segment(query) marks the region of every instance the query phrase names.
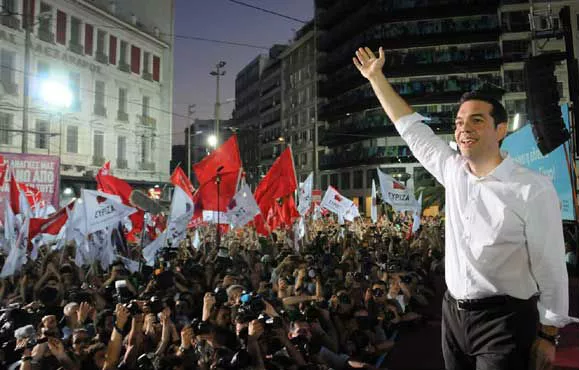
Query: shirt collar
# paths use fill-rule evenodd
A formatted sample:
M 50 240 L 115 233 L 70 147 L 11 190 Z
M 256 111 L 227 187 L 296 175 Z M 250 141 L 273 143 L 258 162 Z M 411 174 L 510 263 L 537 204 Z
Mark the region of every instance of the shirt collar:
M 478 177 L 471 173 L 467 160 L 464 164 L 464 167 L 469 176 L 479 181 L 492 177 L 498 180 L 503 182 L 507 181 L 510 177 L 511 172 L 515 169 L 515 163 L 506 151 L 501 151 L 502 162 L 492 171 L 486 176 L 482 177 Z

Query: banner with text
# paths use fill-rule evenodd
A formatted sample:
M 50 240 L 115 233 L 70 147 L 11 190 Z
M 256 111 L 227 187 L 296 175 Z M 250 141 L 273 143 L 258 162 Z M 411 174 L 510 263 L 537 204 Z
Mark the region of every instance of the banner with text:
M 562 145 L 544 157 L 537 147 L 532 131 L 532 126 L 528 124 L 506 137 L 501 148 L 507 152 L 515 161 L 524 166 L 542 174 L 551 179 L 558 194 L 561 205 L 562 220 L 575 220 L 575 216 L 571 181 L 565 155 L 564 146 Z M 561 106 L 563 119 L 567 128 L 569 129 L 569 109 L 567 103 Z
M 14 153 L 0 153 L 3 157 L 5 162 L 9 163 L 10 171 L 7 171 L 4 184 L 0 189 L 0 197 L 3 199 L 9 197 L 9 186 L 11 174 L 13 170 L 17 182 L 32 186 L 40 191 L 44 200 L 58 209 L 59 204 L 60 164 L 58 156 L 39 155 Z M 0 217 L 3 221 L 5 215 L 1 214 Z

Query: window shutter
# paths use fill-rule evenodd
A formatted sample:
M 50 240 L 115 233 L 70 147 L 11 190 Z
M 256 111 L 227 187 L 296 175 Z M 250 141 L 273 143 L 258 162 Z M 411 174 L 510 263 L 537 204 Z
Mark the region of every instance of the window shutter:
M 140 48 L 136 47 L 137 46 L 132 46 L 131 51 L 131 70 L 133 73 L 140 74 L 140 66 L 141 52 Z
M 158 82 L 159 80 L 160 82 L 160 57 L 156 56 L 154 56 L 153 59 L 153 80 Z
M 85 54 L 89 55 L 93 55 L 93 35 L 94 29 L 92 25 L 86 23 L 85 28 Z
M 63 11 L 59 10 L 57 12 L 57 30 L 56 41 L 61 44 L 65 45 L 66 43 L 66 37 L 67 19 L 67 15 Z
M 117 39 L 116 37 L 111 35 L 110 37 L 109 48 L 109 63 L 115 65 L 116 65 L 117 61 Z

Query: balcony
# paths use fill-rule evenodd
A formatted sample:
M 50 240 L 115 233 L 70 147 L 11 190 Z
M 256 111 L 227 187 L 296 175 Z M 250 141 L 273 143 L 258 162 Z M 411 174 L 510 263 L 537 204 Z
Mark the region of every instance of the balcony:
M 155 170 L 155 163 L 151 162 L 142 162 L 140 163 L 139 164 L 139 169 L 145 171 L 150 171 L 154 172 Z
M 392 86 L 409 104 L 431 104 L 456 103 L 464 92 L 484 89 L 489 94 L 499 98 L 506 92 L 499 86 L 502 86 L 502 79 L 497 76 L 476 76 L 469 78 L 452 77 L 440 80 L 432 79 L 417 80 L 403 83 L 393 83 Z M 319 120 L 334 120 L 343 117 L 348 113 L 361 111 L 367 109 L 376 108 L 377 102 L 375 95 L 368 84 L 352 90 L 331 100 L 327 104 L 320 106 L 319 113 Z
M 105 117 L 106 117 L 106 107 L 105 109 L 104 105 L 95 105 L 94 107 L 94 111 L 93 113 L 98 116 Z
M 143 71 L 142 78 L 145 80 L 149 81 L 153 81 L 153 77 L 151 73 L 149 72 Z
M 38 38 L 43 41 L 50 43 L 54 43 L 55 37 L 54 33 L 50 32 L 50 30 L 42 27 L 39 27 L 38 32 Z
M 332 123 L 328 129 L 320 132 L 320 145 L 333 147 L 375 138 L 394 136 L 399 135 L 392 123 L 384 113 L 380 110 L 375 110 L 368 113 L 359 113 L 348 116 L 344 119 Z M 453 132 L 454 116 L 452 112 L 444 112 L 430 113 L 424 112 L 423 115 L 431 119 L 426 122 L 437 134 L 445 134 Z
M 120 61 L 118 67 L 119 70 L 123 72 L 130 73 L 130 65 L 124 62 Z
M 105 161 L 106 161 L 104 157 L 97 156 L 93 156 L 92 159 L 92 165 L 95 166 L 100 167 L 104 165 Z
M 18 95 L 18 86 L 16 83 L 8 81 L 1 81 L 0 83 L 3 89 L 3 94 L 8 95 Z
M 322 12 L 318 13 L 318 19 L 317 24 L 320 29 L 325 29 L 333 24 L 337 24 L 338 23 L 349 14 L 350 14 L 363 5 L 363 2 L 356 0 L 338 0 L 340 1 L 335 1 L 333 5 Z
M 119 111 L 121 110 L 117 111 L 117 120 L 120 121 L 124 122 L 128 122 L 129 118 L 128 113 L 124 111 Z
M 117 159 L 116 163 L 116 167 L 119 169 L 127 169 L 128 167 L 128 160 L 124 159 Z
M 363 164 L 368 165 L 398 163 L 412 163 L 416 162 L 410 150 L 407 146 L 392 146 L 366 147 L 356 146 L 356 147 L 336 153 L 330 154 L 326 154 L 320 157 L 320 170 L 329 170 L 359 165 Z
M 109 60 L 108 56 L 101 51 L 97 51 L 95 55 L 95 60 L 100 63 L 104 64 L 108 64 Z
M 2 15 L 0 17 L 2 25 L 17 30 L 21 29 L 20 28 L 20 20 L 13 15 Z
M 80 55 L 84 55 L 84 50 L 83 46 L 78 43 L 73 43 L 71 40 L 69 43 L 69 50 L 75 53 Z
M 147 115 L 137 115 L 137 118 L 140 125 L 146 126 L 154 129 L 155 127 L 156 129 L 156 119 Z

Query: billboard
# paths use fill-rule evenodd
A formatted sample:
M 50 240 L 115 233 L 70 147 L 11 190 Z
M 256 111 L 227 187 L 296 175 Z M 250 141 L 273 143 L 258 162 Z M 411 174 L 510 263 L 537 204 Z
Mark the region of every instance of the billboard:
M 38 189 L 42 194 L 43 199 L 58 209 L 59 205 L 60 162 L 58 156 L 12 153 L 0 153 L 3 157 L 5 162 L 9 162 L 9 169 L 6 174 L 4 185 L 0 189 L 0 199 L 2 200 L 9 196 L 9 188 L 10 178 L 13 172 L 17 182 L 24 183 Z
M 506 137 L 501 148 L 509 153 L 512 158 L 520 164 L 544 175 L 551 179 L 558 194 L 561 206 L 562 219 L 571 221 L 575 220 L 575 216 L 573 198 L 573 189 L 565 155 L 564 146 L 562 145 L 544 157 L 537 147 L 532 131 L 532 126 L 528 124 Z M 569 110 L 568 105 L 564 104 L 561 108 L 564 121 L 568 130 L 569 128 Z M 573 155 L 568 157 L 573 161 Z

